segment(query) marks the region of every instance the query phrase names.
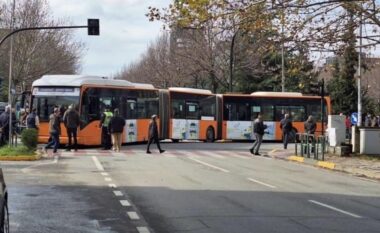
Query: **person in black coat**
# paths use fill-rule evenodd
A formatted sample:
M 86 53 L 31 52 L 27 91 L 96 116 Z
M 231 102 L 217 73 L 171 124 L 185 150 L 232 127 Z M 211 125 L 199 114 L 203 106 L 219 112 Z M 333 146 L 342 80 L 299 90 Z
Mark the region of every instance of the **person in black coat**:
M 126 123 L 124 118 L 120 116 L 119 109 L 114 109 L 114 114 L 112 118 L 110 119 L 109 128 L 110 133 L 112 137 L 113 148 L 116 152 L 120 152 L 121 147 L 122 143 L 122 136 L 124 128 Z
M 149 137 L 148 142 L 146 154 L 151 154 L 150 150 L 149 149 L 150 145 L 154 140 L 160 153 L 166 152 L 164 151 L 166 150 L 162 150 L 160 146 L 159 139 L 158 128 L 156 120 L 157 120 L 157 115 L 152 115 L 152 119 L 149 125 L 149 129 L 148 136 Z
M 0 122 L 1 134 L 0 143 L 1 145 L 7 143 L 9 139 L 9 121 L 10 115 L 9 117 L 10 111 L 10 107 L 6 105 L 5 110 L 0 116 Z
M 290 134 L 293 128 L 291 118 L 290 120 L 289 114 L 285 114 L 284 118 L 281 120 L 280 125 L 281 130 L 282 128 L 283 139 L 284 149 L 287 149 L 287 146 Z
M 307 121 L 304 122 L 304 125 L 305 133 L 310 134 L 314 134 L 316 130 L 316 123 L 313 118 L 314 117 L 310 115 L 307 120 Z
M 259 153 L 259 149 L 263 139 L 264 132 L 267 126 L 263 124 L 262 116 L 260 113 L 256 119 L 255 119 L 253 127 L 254 133 L 256 139 L 251 149 L 250 148 L 250 153 L 256 155 L 260 155 Z

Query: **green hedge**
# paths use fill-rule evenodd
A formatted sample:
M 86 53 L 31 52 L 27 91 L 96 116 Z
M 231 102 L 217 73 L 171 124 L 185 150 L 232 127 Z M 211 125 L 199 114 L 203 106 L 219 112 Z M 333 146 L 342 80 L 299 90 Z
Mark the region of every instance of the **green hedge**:
M 30 150 L 33 150 L 37 148 L 38 140 L 38 131 L 35 129 L 24 129 L 21 134 L 21 138 L 22 144 Z

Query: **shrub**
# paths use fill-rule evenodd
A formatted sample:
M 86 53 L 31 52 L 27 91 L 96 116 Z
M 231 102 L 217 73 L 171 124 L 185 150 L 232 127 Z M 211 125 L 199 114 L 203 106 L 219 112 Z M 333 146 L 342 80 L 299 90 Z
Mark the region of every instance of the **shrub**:
M 26 129 L 22 131 L 21 136 L 21 140 L 24 146 L 25 146 L 29 149 L 34 149 L 37 147 L 38 139 L 38 133 L 36 129 Z

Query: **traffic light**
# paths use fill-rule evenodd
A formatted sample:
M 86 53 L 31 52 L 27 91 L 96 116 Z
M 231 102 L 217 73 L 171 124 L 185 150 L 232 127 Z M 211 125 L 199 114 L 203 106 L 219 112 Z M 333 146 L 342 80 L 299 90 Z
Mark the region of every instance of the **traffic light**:
M 88 35 L 99 35 L 99 19 L 88 19 Z
M 319 95 L 321 94 L 321 90 L 320 88 L 321 86 L 319 82 L 315 83 L 316 82 L 311 82 L 310 85 L 310 93 L 312 94 Z

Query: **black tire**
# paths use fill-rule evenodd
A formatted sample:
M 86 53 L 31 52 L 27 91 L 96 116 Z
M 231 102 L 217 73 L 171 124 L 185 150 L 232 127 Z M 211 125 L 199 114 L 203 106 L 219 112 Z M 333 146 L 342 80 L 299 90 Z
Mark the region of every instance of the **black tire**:
M 179 141 L 179 139 L 172 139 L 173 144 L 174 143 L 178 143 Z
M 0 231 L 0 233 L 9 233 L 9 215 L 7 203 L 5 203 L 3 207 L 3 208 L 2 225 Z
M 215 133 L 213 128 L 211 127 L 209 127 L 206 132 L 206 142 L 214 142 L 215 140 Z

